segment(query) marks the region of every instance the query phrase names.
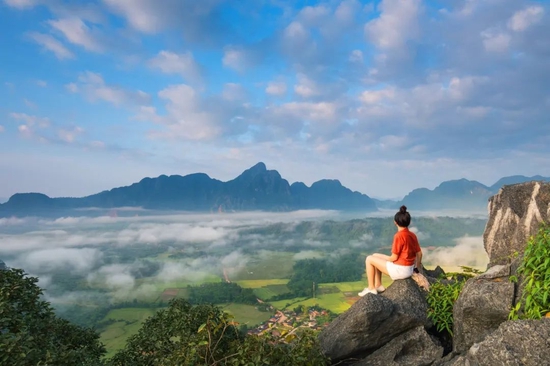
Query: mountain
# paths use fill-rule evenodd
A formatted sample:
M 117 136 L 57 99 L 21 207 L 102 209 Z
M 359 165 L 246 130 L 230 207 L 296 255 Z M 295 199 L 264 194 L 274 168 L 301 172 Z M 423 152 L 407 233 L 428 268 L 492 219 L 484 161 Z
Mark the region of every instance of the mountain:
M 250 210 L 283 211 L 302 209 L 322 209 L 376 211 L 376 204 L 367 195 L 351 191 L 336 180 L 322 180 L 314 183 L 309 187 L 302 183 L 295 183 L 291 186 L 276 170 L 267 170 L 265 163 L 258 163 L 234 179 L 226 182 L 214 179 L 203 173 L 197 173 L 184 176 L 174 175 L 170 176 L 162 175 L 156 178 L 146 178 L 129 186 L 116 188 L 81 198 L 52 198 L 40 193 L 16 193 L 5 203 L 0 205 L 0 216 L 59 216 L 72 209 L 94 208 L 141 207 L 149 209 L 163 209 L 206 212 L 214 210 L 229 211 L 234 210 L 241 211 Z
M 531 177 L 527 177 L 520 175 L 516 175 L 502 178 L 490 187 L 491 191 L 495 194 L 498 193 L 499 189 L 505 185 L 509 185 L 528 182 L 531 181 L 541 181 L 550 182 L 550 177 L 545 177 L 538 175 Z
M 478 182 L 465 179 L 446 181 L 442 183 L 433 190 L 423 188 L 415 189 L 405 196 L 401 202 L 395 204 L 395 208 L 402 204 L 415 209 L 424 210 L 450 209 L 469 210 L 482 210 L 486 209 L 488 199 L 495 194 L 505 185 L 517 184 L 535 180 L 542 181 L 550 181 L 548 177 L 537 176 L 529 177 L 518 175 L 500 178 L 496 183 L 489 187 Z

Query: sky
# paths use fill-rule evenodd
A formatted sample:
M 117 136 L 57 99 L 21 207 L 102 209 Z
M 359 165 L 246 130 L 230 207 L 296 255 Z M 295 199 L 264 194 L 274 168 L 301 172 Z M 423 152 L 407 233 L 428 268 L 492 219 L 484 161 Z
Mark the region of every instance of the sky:
M 308 185 L 320 179 L 339 179 L 345 186 L 377 198 L 398 198 L 419 187 L 433 188 L 445 180 L 467 178 L 491 185 L 501 177 L 516 174 L 550 176 L 550 37 L 549 1 L 499 0 L 383 0 L 379 1 L 185 0 L 0 0 L 0 198 L 19 192 L 40 192 L 53 196 L 84 196 L 156 176 L 203 172 L 217 179 L 228 181 L 261 160 L 290 182 L 301 181 Z

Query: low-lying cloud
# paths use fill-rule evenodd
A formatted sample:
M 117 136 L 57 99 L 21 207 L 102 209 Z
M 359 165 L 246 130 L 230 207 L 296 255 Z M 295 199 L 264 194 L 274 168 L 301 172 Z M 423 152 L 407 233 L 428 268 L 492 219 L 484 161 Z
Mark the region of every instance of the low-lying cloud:
M 480 269 L 485 269 L 488 263 L 488 257 L 483 245 L 483 237 L 466 237 L 455 239 L 457 245 L 453 247 L 441 247 L 430 250 L 424 250 L 424 255 L 423 262 L 430 265 L 438 265 L 444 268 L 449 267 L 468 266 Z

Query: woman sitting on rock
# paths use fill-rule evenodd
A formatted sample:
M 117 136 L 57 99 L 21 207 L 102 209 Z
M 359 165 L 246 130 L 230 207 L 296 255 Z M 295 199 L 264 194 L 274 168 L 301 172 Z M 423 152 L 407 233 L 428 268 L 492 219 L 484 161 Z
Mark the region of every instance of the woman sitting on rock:
M 422 252 L 415 234 L 407 229 L 411 221 L 411 217 L 405 206 L 401 206 L 399 211 L 394 215 L 394 222 L 397 227 L 397 232 L 394 236 L 391 253 L 391 256 L 377 253 L 371 255 L 366 258 L 366 270 L 368 283 L 368 287 L 357 294 L 362 297 L 369 293 L 376 294 L 385 291 L 384 287 L 381 283 L 381 277 L 382 273 L 389 275 L 392 280 L 404 279 L 412 276 L 414 272 L 415 268 L 421 268 Z

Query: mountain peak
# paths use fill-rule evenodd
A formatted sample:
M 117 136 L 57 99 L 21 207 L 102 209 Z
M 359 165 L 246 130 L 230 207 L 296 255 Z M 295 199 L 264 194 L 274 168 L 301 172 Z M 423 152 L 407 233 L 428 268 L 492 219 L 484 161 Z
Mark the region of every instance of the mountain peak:
M 253 166 L 252 167 L 248 169 L 248 171 L 255 172 L 263 172 L 267 171 L 267 167 L 266 167 L 265 163 L 261 162 L 259 162 Z

